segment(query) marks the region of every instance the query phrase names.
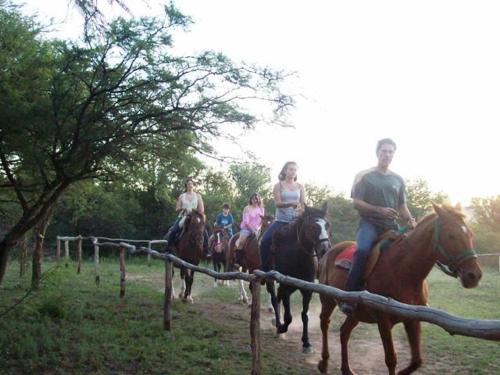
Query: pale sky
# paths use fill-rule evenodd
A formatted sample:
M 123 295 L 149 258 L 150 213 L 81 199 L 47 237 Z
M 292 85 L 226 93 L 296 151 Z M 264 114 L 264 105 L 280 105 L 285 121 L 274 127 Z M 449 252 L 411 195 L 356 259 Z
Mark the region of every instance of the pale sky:
M 378 139 L 391 136 L 399 146 L 391 168 L 407 179 L 424 178 L 433 191 L 443 191 L 455 202 L 467 204 L 470 197 L 500 195 L 499 149 L 497 137 L 500 121 L 500 1 L 309 1 L 182 0 L 175 4 L 195 22 L 188 33 L 178 35 L 174 40 L 178 53 L 191 53 L 210 49 L 222 52 L 234 60 L 249 62 L 298 73 L 285 87 L 292 93 L 298 95 L 296 107 L 289 115 L 295 129 L 284 129 L 261 126 L 241 139 L 241 144 L 272 169 L 273 179 L 286 160 L 298 162 L 300 181 L 329 185 L 336 192 L 348 193 L 355 173 L 376 164 L 375 146 Z M 62 22 L 60 29 L 66 36 L 79 31 L 80 16 L 68 5 L 69 0 L 28 0 L 28 10 L 36 9 L 43 18 L 50 17 Z M 138 0 L 129 3 L 135 15 L 155 14 L 160 8 L 155 0 L 149 1 L 150 9 Z M 223 144 L 222 152 L 237 155 L 238 148 Z

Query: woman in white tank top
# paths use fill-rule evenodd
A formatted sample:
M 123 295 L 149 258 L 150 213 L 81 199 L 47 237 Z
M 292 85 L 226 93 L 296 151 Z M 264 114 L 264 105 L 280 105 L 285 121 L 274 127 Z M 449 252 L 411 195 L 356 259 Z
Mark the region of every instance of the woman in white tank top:
M 186 216 L 188 214 L 195 209 L 202 214 L 204 214 L 204 204 L 201 195 L 194 190 L 194 183 L 192 179 L 188 178 L 185 182 L 185 192 L 180 195 L 177 200 L 176 205 L 176 212 L 179 214 L 176 220 L 169 230 L 166 236 L 168 242 L 168 246 L 174 243 L 177 235 L 182 227 Z M 205 243 L 208 244 L 208 235 L 209 234 L 205 233 Z

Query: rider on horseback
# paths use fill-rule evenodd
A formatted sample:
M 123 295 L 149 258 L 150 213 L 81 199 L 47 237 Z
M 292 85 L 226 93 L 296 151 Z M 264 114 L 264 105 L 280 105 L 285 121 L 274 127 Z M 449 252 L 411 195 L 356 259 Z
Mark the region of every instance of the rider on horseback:
M 249 236 L 253 234 L 256 234 L 261 225 L 262 219 L 264 215 L 264 210 L 263 203 L 258 194 L 255 193 L 250 196 L 247 206 L 244 209 L 242 217 L 242 221 L 240 227 L 240 231 L 238 240 L 236 242 L 236 250 L 241 250 L 244 246 Z
M 273 192 L 276 209 L 275 221 L 266 231 L 262 237 L 260 244 L 260 252 L 262 263 L 261 267 L 263 271 L 269 271 L 271 267 L 271 259 L 270 254 L 273 236 L 274 232 L 283 226 L 288 224 L 293 221 L 296 216 L 297 212 L 303 209 L 305 205 L 305 191 L 303 186 L 297 182 L 297 164 L 292 161 L 288 161 L 283 167 L 279 175 L 279 182 L 273 187 Z
M 356 176 L 351 193 L 354 207 L 358 212 L 360 216 L 356 239 L 357 248 L 354 254 L 353 263 L 347 278 L 345 291 L 358 291 L 363 289 L 363 275 L 368 258 L 373 245 L 377 238 L 386 231 L 399 229 L 397 221 L 400 214 L 402 219 L 408 222 L 409 227 L 413 229 L 416 224 L 408 209 L 406 202 L 406 191 L 404 181 L 400 176 L 388 169 L 396 150 L 396 144 L 392 139 L 386 138 L 378 142 L 376 152 L 378 163 L 376 167 L 361 172 Z M 339 305 L 341 311 L 350 315 L 354 310 L 354 305 L 344 302 Z
M 219 213 L 216 218 L 215 226 L 220 227 L 224 227 L 224 229 L 229 237 L 232 237 L 233 233 L 232 225 L 233 225 L 234 220 L 232 214 L 230 214 L 230 206 L 228 203 L 224 203 L 222 207 L 222 212 Z
M 178 215 L 174 223 L 170 228 L 166 236 L 168 242 L 167 247 L 171 249 L 174 244 L 176 243 L 187 216 L 191 211 L 196 209 L 200 214 L 204 215 L 204 204 L 201 195 L 194 191 L 194 181 L 189 177 L 185 182 L 185 192 L 178 197 L 176 204 L 176 211 Z M 206 231 L 204 233 L 204 248 L 208 247 L 208 235 Z

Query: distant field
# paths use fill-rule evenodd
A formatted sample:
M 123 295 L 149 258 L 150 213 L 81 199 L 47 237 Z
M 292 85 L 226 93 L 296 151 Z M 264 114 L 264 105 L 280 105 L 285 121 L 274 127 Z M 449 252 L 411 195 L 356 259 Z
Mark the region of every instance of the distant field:
M 119 270 L 117 258 L 103 258 L 101 265 L 101 286 L 95 287 L 92 263 L 84 263 L 81 275 L 76 275 L 75 266 L 55 268 L 52 262 L 46 261 L 43 269 L 48 272 L 41 291 L 32 293 L 25 301 L 7 315 L 0 318 L 0 373 L 5 374 L 234 374 L 249 373 L 251 362 L 250 342 L 248 325 L 250 309 L 237 303 L 236 284 L 214 289 L 212 279 L 199 274 L 195 274 L 195 304 L 188 305 L 176 300 L 173 306 L 173 331 L 162 331 L 163 263 L 156 260 L 151 267 L 146 266 L 143 258 L 129 259 L 127 266 L 127 293 L 122 301 L 119 297 Z M 500 374 L 500 343 L 457 336 L 453 337 L 440 328 L 424 324 L 424 350 L 426 362 L 419 374 Z M 436 270 L 429 277 L 431 306 L 463 317 L 483 319 L 500 319 L 500 273 L 494 269 L 486 269 L 480 286 L 472 290 L 464 290 L 459 283 Z M 311 312 L 311 338 L 317 352 L 309 357 L 300 352 L 300 320 L 298 295 L 294 295 L 294 322 L 290 333 L 284 338 L 277 338 L 271 326 L 271 314 L 262 311 L 263 345 L 263 374 L 302 374 L 315 373 L 319 350 L 318 297 L 314 297 Z M 353 369 L 361 373 L 386 373 L 376 326 L 362 325 L 354 331 L 350 349 L 353 357 Z M 18 264 L 12 262 L 5 281 L 0 288 L 0 314 L 22 297 L 29 286 L 29 278 L 18 279 Z M 332 350 L 331 373 L 338 373 L 338 332 L 342 315 L 335 311 L 330 336 Z M 409 358 L 403 327 L 398 325 L 393 332 L 400 353 L 398 367 L 404 366 Z M 373 361 L 367 362 L 367 352 L 372 353 Z M 174 282 L 178 290 L 178 273 Z

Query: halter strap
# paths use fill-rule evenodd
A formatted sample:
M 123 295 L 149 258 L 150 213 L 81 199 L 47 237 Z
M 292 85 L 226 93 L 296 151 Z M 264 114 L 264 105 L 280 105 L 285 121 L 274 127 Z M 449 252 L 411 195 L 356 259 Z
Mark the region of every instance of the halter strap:
M 464 250 L 458 254 L 454 255 L 450 255 L 450 253 L 441 245 L 439 241 L 441 226 L 441 221 L 438 215 L 435 221 L 433 234 L 434 250 L 445 257 L 451 264 L 447 265 L 451 270 L 452 272 L 456 272 L 455 267 L 459 264 L 464 260 L 471 257 L 477 257 L 477 253 L 473 248 Z
M 296 228 L 297 242 L 299 243 L 301 250 L 301 251 L 314 258 L 314 257 L 318 257 L 317 249 L 317 245 L 323 242 L 329 241 L 329 238 L 319 239 L 313 243 L 313 253 L 311 254 L 310 253 L 303 250 L 304 246 L 301 240 L 299 232 L 299 227 L 297 224 Z

